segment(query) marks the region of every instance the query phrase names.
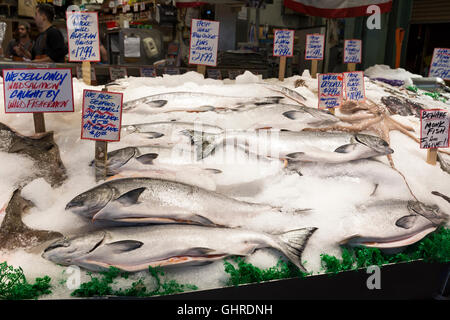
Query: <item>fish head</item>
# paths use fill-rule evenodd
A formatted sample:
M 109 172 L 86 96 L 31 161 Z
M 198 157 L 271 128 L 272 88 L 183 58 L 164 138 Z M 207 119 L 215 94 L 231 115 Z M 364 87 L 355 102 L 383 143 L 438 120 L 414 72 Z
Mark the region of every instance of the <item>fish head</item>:
M 403 248 L 419 241 L 429 234 L 437 229 L 439 225 L 445 222 L 448 217 L 437 206 L 425 204 L 418 201 L 411 200 L 406 202 L 402 200 L 385 200 L 380 203 L 378 201 L 373 205 L 358 207 L 357 223 L 351 229 L 357 231 L 349 237 L 344 238 L 340 243 L 342 245 L 371 247 L 383 249 Z
M 81 259 L 83 257 L 90 253 L 100 246 L 104 240 L 106 235 L 106 231 L 99 231 L 68 238 L 65 237 L 52 243 L 46 248 L 42 254 L 43 258 L 60 265 L 67 265 L 77 264 Z
M 369 135 L 365 134 L 355 134 L 355 140 L 358 144 L 358 147 L 364 149 L 368 157 L 375 156 L 379 156 L 391 154 L 395 151 L 390 148 L 388 143 L 384 140 L 376 136 Z
M 418 201 L 412 201 L 412 200 L 408 202 L 407 208 L 411 214 L 417 214 L 422 216 L 429 220 L 432 223 L 437 226 L 442 224 L 448 220 L 448 215 L 443 212 L 437 205 L 428 205 Z
M 74 198 L 66 205 L 65 210 L 69 210 L 76 214 L 83 216 L 87 218 L 91 218 L 99 211 L 103 208 L 113 199 L 114 191 L 112 188 L 105 184 L 103 184 L 78 195 Z

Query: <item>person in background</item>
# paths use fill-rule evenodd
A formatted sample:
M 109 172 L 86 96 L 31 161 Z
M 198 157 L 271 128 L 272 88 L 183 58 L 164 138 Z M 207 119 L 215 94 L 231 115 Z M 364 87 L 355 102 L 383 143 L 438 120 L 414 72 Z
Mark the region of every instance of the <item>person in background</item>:
M 7 47 L 6 52 L 6 57 L 14 60 L 15 61 L 25 61 L 25 59 L 31 59 L 31 51 L 33 46 L 33 42 L 30 36 L 30 24 L 26 22 L 20 22 L 17 29 L 16 33 L 18 38 L 10 41 Z
M 36 10 L 34 19 L 40 33 L 36 40 L 32 50 L 32 62 L 65 62 L 65 56 L 68 51 L 64 42 L 64 38 L 60 30 L 54 27 L 52 24 L 55 14 L 53 6 L 45 3 L 41 3 L 36 6 Z

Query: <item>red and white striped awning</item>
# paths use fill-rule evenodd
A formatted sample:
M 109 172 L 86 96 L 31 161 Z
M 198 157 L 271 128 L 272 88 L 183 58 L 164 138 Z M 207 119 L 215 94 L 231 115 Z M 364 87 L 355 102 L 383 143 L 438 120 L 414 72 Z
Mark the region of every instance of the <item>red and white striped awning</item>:
M 371 5 L 377 5 L 380 9 L 381 14 L 382 13 L 391 11 L 392 4 L 392 0 L 284 0 L 285 7 L 304 14 L 312 16 L 316 16 L 328 18 L 341 18 L 362 16 L 369 15 L 367 12 L 367 7 Z

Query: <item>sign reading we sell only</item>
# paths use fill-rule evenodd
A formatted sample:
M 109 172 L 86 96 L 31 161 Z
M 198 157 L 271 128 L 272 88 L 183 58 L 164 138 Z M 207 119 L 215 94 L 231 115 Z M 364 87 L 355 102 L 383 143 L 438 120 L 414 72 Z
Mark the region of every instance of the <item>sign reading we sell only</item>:
M 336 108 L 340 107 L 342 103 L 343 83 L 343 78 L 342 74 L 338 73 L 330 73 L 326 74 L 318 74 L 318 83 L 319 109 Z
M 82 124 L 81 139 L 95 140 L 100 141 L 120 141 L 120 135 L 122 115 L 122 111 L 123 93 L 117 93 L 89 90 L 85 89 L 83 92 L 83 101 Z
M 100 60 L 100 41 L 99 37 L 98 14 L 97 12 L 71 12 L 67 11 L 66 13 L 67 21 L 66 19 L 67 26 L 69 54 L 69 61 L 74 62 L 86 61 L 99 62 Z
M 293 56 L 294 36 L 294 30 L 283 30 L 277 29 L 273 31 L 275 32 L 274 33 L 273 56 L 282 56 L 291 57 Z
M 28 113 L 51 112 L 74 112 L 72 81 L 71 69 L 3 69 L 5 113 Z
M 323 60 L 324 54 L 324 35 L 318 34 L 307 34 L 306 39 L 305 60 Z
M 439 77 L 445 80 L 450 80 L 450 48 L 435 48 L 433 52 L 433 56 L 430 67 L 429 73 L 429 77 Z
M 191 26 L 190 49 L 189 60 L 189 64 L 199 65 L 216 66 L 217 64 L 217 54 L 219 34 L 219 22 L 206 20 L 192 19 Z
M 449 125 L 450 117 L 449 113 L 444 110 L 434 109 L 428 110 L 421 110 L 421 129 L 420 144 L 420 148 L 424 149 L 439 148 L 445 148 L 449 147 Z
M 344 43 L 344 63 L 361 63 L 362 47 L 362 40 L 351 39 L 349 40 L 345 40 Z

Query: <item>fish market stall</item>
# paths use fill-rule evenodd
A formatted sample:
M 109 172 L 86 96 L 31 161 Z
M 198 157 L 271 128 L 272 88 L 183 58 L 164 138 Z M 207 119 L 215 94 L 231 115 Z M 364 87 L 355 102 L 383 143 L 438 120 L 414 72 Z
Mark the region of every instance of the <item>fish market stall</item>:
M 115 81 L 107 91 L 123 94 L 121 141 L 108 143 L 106 179 L 96 181 L 93 142 L 80 138 L 84 89 L 102 91 L 103 86 L 91 86 L 73 77 L 74 113 L 45 113 L 47 134 L 34 134 L 30 114 L 8 114 L 0 107 L 0 223 L 0 272 L 11 275 L 21 272 L 31 284 L 34 278 L 43 289 L 29 298 L 56 299 L 95 296 L 162 296 L 185 292 L 181 297 L 227 297 L 228 292 L 241 292 L 248 297 L 268 297 L 270 290 L 287 290 L 289 298 L 308 297 L 302 286 L 315 279 L 323 284 L 333 280 L 324 273 L 336 273 L 349 281 L 360 281 L 363 286 L 369 275 L 362 269 L 374 265 L 390 264 L 383 268 L 392 280 L 399 274 L 409 274 L 408 265 L 433 274 L 432 284 L 449 260 L 450 166 L 450 148 L 439 148 L 437 165 L 426 163 L 427 151 L 420 148 L 420 109 L 450 110 L 450 97 L 443 92 L 441 99 L 375 80 L 364 78 L 366 102 L 346 102 L 333 113 L 318 109 L 318 81 L 307 72 L 284 80 L 266 79 L 247 71 L 234 79 L 212 80 L 196 72 L 147 78 L 129 76 Z M 94 277 L 101 285 L 103 295 L 93 289 Z M 254 287 L 241 283 L 264 282 Z M 358 280 L 350 280 L 353 274 L 359 274 Z M 309 297 L 321 297 L 316 292 Z

